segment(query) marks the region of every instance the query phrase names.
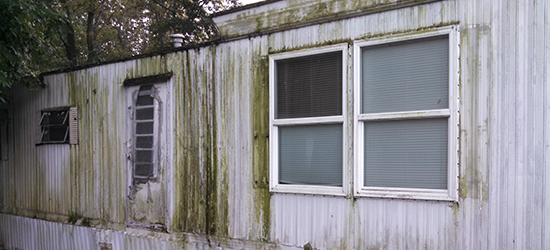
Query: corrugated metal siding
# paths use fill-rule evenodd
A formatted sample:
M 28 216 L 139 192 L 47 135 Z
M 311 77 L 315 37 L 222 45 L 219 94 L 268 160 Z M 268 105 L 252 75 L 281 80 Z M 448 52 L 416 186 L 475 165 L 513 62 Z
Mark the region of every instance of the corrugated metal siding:
M 549 1 L 469 1 L 460 2 L 462 26 L 466 29 L 462 33 L 462 85 L 462 132 L 461 137 L 462 151 L 461 186 L 467 193 L 461 203 L 458 231 L 462 248 L 515 249 L 546 249 L 549 244 L 547 197 L 549 164 L 548 159 L 549 132 L 548 57 Z
M 281 243 L 290 245 L 303 246 L 308 243 L 315 247 L 326 249 L 340 249 L 352 247 L 346 238 L 349 234 L 355 220 L 350 214 L 351 205 L 350 200 L 343 197 L 333 197 L 315 196 L 299 194 L 278 194 L 273 196 L 272 201 L 272 240 Z
M 40 139 L 40 126 L 38 126 L 41 116 L 41 110 L 54 107 L 68 106 L 68 89 L 66 85 L 55 83 L 33 91 L 14 91 L 13 106 L 16 114 L 27 114 L 14 116 L 10 127 L 15 128 L 11 134 L 12 142 L 10 146 L 14 155 L 13 162 L 17 162 L 17 166 L 11 165 L 5 169 L 6 174 L 3 179 L 7 210 L 20 209 L 28 216 L 33 216 L 39 211 L 45 213 L 67 213 L 71 203 L 69 194 L 70 186 L 66 181 L 69 177 L 68 169 L 70 168 L 68 145 L 62 145 L 36 146 Z M 55 76 L 51 78 L 59 78 Z
M 550 5 L 547 1 L 483 0 L 437 2 L 303 27 L 165 55 L 134 60 L 48 76 L 49 86 L 38 91 L 16 91 L 14 107 L 20 115 L 14 116 L 10 164 L 2 164 L 1 185 L 3 212 L 64 222 L 69 214 L 95 219 L 96 226 L 125 231 L 126 213 L 126 187 L 124 79 L 173 72 L 173 87 L 168 102 L 172 107 L 173 136 L 169 136 L 174 149 L 167 175 L 169 230 L 252 241 L 242 245 L 236 240 L 229 246 L 273 247 L 261 242 L 275 242 L 287 246 L 302 246 L 310 241 L 313 247 L 362 249 L 368 248 L 487 249 L 544 249 L 550 246 L 550 206 L 547 199 L 550 195 L 550 95 L 549 81 Z M 274 53 L 403 32 L 415 33 L 418 29 L 455 24 L 460 26 L 460 198 L 458 203 L 414 200 L 336 197 L 318 195 L 268 194 L 268 178 L 267 55 Z M 93 229 L 0 215 L 1 224 L 10 230 L 2 230 L 3 241 L 23 249 L 33 249 L 34 244 L 7 232 L 11 231 L 54 245 L 88 247 L 98 243 Z M 79 106 L 80 140 L 78 145 L 57 145 L 35 146 L 38 118 L 40 109 L 68 105 Z M 113 249 L 134 248 L 173 249 L 182 245 L 153 238 L 137 237 L 132 233 L 112 230 Z M 348 117 L 346 135 L 352 142 L 353 88 L 353 60 L 348 60 Z M 199 237 L 186 247 L 211 248 L 207 237 Z M 351 174 L 354 156 L 351 150 L 347 153 L 347 172 Z M 48 228 L 61 234 L 35 233 Z
M 252 123 L 250 115 L 251 108 L 251 94 L 252 88 L 251 73 L 248 69 L 252 67 L 250 41 L 242 40 L 232 44 L 222 44 L 215 49 L 215 63 L 216 67 L 214 79 L 216 83 L 214 91 L 217 97 L 217 101 L 215 105 L 217 130 L 216 137 L 219 138 L 216 149 L 220 160 L 218 164 L 218 174 L 222 179 L 219 183 L 223 185 L 217 191 L 220 195 L 226 192 L 229 197 L 227 201 L 222 201 L 227 208 L 227 218 L 225 223 L 229 225 L 227 235 L 233 238 L 254 238 L 254 233 L 249 231 L 249 226 L 255 224 L 250 215 L 253 211 L 251 207 L 254 202 L 251 196 L 252 190 L 249 184 L 252 176 L 251 168 L 252 164 L 251 154 L 252 150 L 252 131 Z
M 298 249 L 291 246 L 269 244 L 262 242 L 249 242 L 237 240 L 231 240 L 203 235 L 189 234 L 177 234 L 173 235 L 165 234 L 160 234 L 152 236 L 147 232 L 127 232 L 77 226 L 3 214 L 0 214 L 0 226 L 7 228 L 11 230 L 0 230 L 0 245 L 7 249 L 30 249 L 35 250 L 66 249 L 75 249 L 84 250 L 91 249 L 95 250 L 99 249 L 99 243 L 105 243 L 111 246 L 113 250 L 123 250 L 127 249 L 138 250 L 150 250 L 155 249 L 162 250 L 195 249 L 199 250 L 204 249 Z

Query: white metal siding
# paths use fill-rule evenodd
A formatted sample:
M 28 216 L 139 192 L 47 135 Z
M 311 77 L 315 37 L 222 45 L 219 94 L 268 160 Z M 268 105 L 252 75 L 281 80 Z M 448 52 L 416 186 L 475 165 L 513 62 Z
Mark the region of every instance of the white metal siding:
M 168 227 L 176 239 L 179 232 L 205 234 L 213 227 L 215 236 L 235 240 L 229 245 L 238 249 L 246 239 L 248 247 L 267 247 L 261 241 L 280 243 L 280 247 L 301 246 L 309 242 L 316 248 L 351 249 L 379 248 L 386 249 L 412 248 L 443 249 L 545 249 L 550 247 L 550 170 L 550 88 L 549 83 L 550 5 L 549 1 L 483 0 L 461 0 L 436 2 L 303 27 L 165 55 L 133 60 L 47 76 L 48 87 L 35 91 L 15 92 L 14 105 L 18 111 L 13 120 L 9 164 L 2 164 L 0 185 L 2 212 L 63 222 L 71 212 L 97 220 L 98 225 L 112 230 L 113 249 L 140 248 L 173 249 L 181 245 L 117 230 L 125 230 L 126 213 L 125 122 L 122 80 L 173 71 L 174 90 L 168 94 L 173 105 L 172 168 L 168 170 L 169 214 Z M 261 91 L 262 64 L 270 53 L 373 38 L 394 33 L 416 33 L 418 29 L 456 24 L 460 30 L 460 174 L 458 203 L 433 201 L 378 198 L 358 198 L 315 195 L 271 194 L 265 208 L 260 170 L 269 166 L 258 162 L 261 146 L 257 144 Z M 58 224 L 2 214 L 0 220 L 2 239 L 7 246 L 33 250 L 35 242 L 47 242 L 46 246 L 95 247 L 94 229 Z M 39 111 L 44 108 L 70 105 L 79 106 L 80 137 L 78 145 L 35 145 Z M 347 92 L 348 108 L 346 134 L 348 141 L 353 142 L 353 60 L 347 60 Z M 353 150 L 351 142 L 346 157 L 347 184 L 352 182 Z M 209 248 L 206 238 L 199 239 L 186 246 L 194 248 Z M 62 234 L 37 233 L 49 228 Z M 17 234 L 28 236 L 30 240 L 23 241 Z

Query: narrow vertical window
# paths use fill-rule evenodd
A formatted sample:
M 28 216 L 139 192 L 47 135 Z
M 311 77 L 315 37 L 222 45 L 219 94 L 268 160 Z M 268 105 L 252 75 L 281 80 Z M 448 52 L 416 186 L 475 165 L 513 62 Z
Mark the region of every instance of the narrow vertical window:
M 156 161 L 155 154 L 155 108 L 154 89 L 153 85 L 144 85 L 139 88 L 135 102 L 134 133 L 134 159 L 133 164 L 134 168 L 133 175 L 135 179 L 147 180 L 155 177 L 155 165 Z

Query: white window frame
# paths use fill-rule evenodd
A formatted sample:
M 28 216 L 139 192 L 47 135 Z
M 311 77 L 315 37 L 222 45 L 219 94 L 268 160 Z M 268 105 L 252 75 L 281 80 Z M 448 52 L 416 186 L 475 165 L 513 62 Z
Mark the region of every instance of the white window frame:
M 389 37 L 365 41 L 358 41 L 354 43 L 354 136 L 355 159 L 354 170 L 354 196 L 359 197 L 379 197 L 434 200 L 456 201 L 458 197 L 458 154 L 459 112 L 459 74 L 458 70 L 459 56 L 459 34 L 458 27 L 452 26 L 416 34 Z M 449 109 L 444 109 L 417 111 L 378 113 L 372 114 L 361 114 L 361 62 L 362 56 L 361 49 L 370 46 L 410 40 L 437 36 L 442 35 L 449 35 Z M 431 189 L 368 187 L 364 187 L 364 121 L 393 120 L 408 118 L 435 118 L 438 117 L 448 117 L 448 155 L 447 190 Z
M 347 99 L 346 101 L 348 44 L 346 43 L 310 49 L 282 53 L 269 56 L 269 109 L 270 129 L 269 133 L 270 165 L 270 192 L 313 194 L 341 196 L 345 196 L 347 173 L 346 169 L 347 155 L 346 151 L 347 147 L 346 133 L 347 121 L 346 117 L 347 111 Z M 284 59 L 289 59 L 326 53 L 340 51 L 342 52 L 342 114 L 337 116 L 314 117 L 302 118 L 275 119 L 275 100 L 276 96 L 275 89 L 275 83 L 276 77 L 275 73 L 276 61 Z M 314 125 L 317 124 L 342 124 L 342 140 L 343 145 L 342 152 L 342 187 L 308 185 L 279 184 L 279 161 L 278 157 L 279 137 L 278 127 L 288 125 Z

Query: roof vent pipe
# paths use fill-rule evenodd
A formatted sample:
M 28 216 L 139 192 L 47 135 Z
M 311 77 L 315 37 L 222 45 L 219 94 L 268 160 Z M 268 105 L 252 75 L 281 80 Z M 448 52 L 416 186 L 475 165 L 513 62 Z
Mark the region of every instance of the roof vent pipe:
M 184 39 L 184 35 L 182 34 L 171 34 L 170 37 L 172 41 L 174 49 L 182 46 Z

